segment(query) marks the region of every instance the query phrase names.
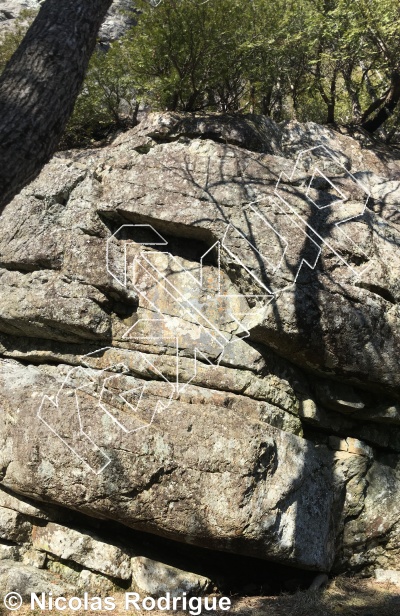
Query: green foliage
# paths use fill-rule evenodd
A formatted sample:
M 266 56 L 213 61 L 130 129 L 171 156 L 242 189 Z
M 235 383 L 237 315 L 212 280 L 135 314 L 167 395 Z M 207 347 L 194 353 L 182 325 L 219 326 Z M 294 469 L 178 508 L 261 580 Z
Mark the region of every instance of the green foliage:
M 188 111 L 208 110 L 226 112 L 249 111 L 265 113 L 279 121 L 287 118 L 359 124 L 364 113 L 390 87 L 393 70 L 400 70 L 400 9 L 397 0 L 209 0 L 165 0 L 157 7 L 152 7 L 148 0 L 139 0 L 140 16 L 137 25 L 121 43 L 128 54 L 128 70 L 133 75 L 138 99 L 154 108 Z
M 15 21 L 11 30 L 7 30 L 0 38 L 0 73 L 3 71 L 8 61 L 21 42 L 34 18 L 37 12 L 33 10 L 23 10 Z
M 134 124 L 139 104 L 155 109 L 166 110 L 265 113 L 278 121 L 289 119 L 358 124 L 375 114 L 390 97 L 396 102 L 396 75 L 400 73 L 400 6 L 397 0 L 164 0 L 155 8 L 149 0 L 136 0 L 137 24 L 119 41 L 113 43 L 107 51 L 99 50 L 93 56 L 84 86 L 78 100 L 64 140 L 66 145 L 85 143 L 104 137 L 109 130 Z M 29 20 L 26 16 L 0 42 L 0 70 L 21 40 Z M 399 121 L 400 112 L 391 110 L 392 115 L 385 124 L 387 137 L 394 138 Z
M 245 55 L 242 47 L 245 36 L 243 14 L 243 0 L 176 0 L 165 0 L 155 9 L 145 0 L 138 0 L 137 5 L 142 11 L 137 24 L 125 39 L 123 43 L 130 57 L 129 70 L 135 76 L 138 94 L 142 100 L 162 109 L 181 109 L 185 111 L 194 111 L 211 107 L 217 107 L 224 111 L 239 109 L 241 100 L 245 94 L 246 84 L 243 78 L 244 59 Z
M 105 136 L 111 128 L 130 126 L 134 121 L 136 111 L 135 84 L 134 76 L 127 68 L 128 60 L 126 48 L 120 41 L 112 43 L 108 51 L 98 50 L 93 55 L 81 94 L 78 98 L 63 141 L 64 145 L 71 145 L 87 143 L 94 139 L 99 139 Z

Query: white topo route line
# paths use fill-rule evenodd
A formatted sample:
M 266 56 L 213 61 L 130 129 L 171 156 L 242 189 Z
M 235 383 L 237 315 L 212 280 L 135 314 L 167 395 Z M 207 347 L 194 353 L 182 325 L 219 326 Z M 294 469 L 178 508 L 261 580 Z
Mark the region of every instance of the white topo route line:
M 323 144 L 300 152 L 290 175 L 281 173 L 273 192 L 243 206 L 242 214 L 249 227 L 243 228 L 228 219 L 223 235 L 201 257 L 197 267 L 187 271 L 179 259 L 167 251 L 169 242 L 149 224 L 123 225 L 106 241 L 106 271 L 121 287 L 133 289 L 139 298 L 139 306 L 148 311 L 126 330 L 123 339 L 149 345 L 169 345 L 175 352 L 176 374 L 172 379 L 161 372 L 148 353 L 133 351 L 131 362 L 116 364 L 97 370 L 93 368 L 93 360 L 111 351 L 112 347 L 103 348 L 82 358 L 85 368 L 73 368 L 68 374 L 54 399 L 44 395 L 36 415 L 58 439 L 95 474 L 100 474 L 111 464 L 111 457 L 94 441 L 100 438 L 91 422 L 101 426 L 105 416 L 117 430 L 127 434 L 139 433 L 144 436 L 159 413 L 165 412 L 197 375 L 199 359 L 211 369 L 220 365 L 227 347 L 250 335 L 244 324 L 248 315 L 274 301 L 280 292 L 296 284 L 301 270 L 306 267 L 313 271 L 321 261 L 322 249 L 329 250 L 353 277 L 360 278 L 369 268 L 368 256 L 344 229 L 347 223 L 362 219 L 371 193 Z M 296 199 L 283 185 L 283 181 L 293 185 L 296 172 L 303 169 L 305 161 L 321 154 L 324 160 L 334 164 L 361 198 L 353 201 L 342 185 L 335 185 L 317 162 L 309 172 L 309 181 L 296 189 Z M 230 292 L 222 285 L 223 262 L 231 262 L 245 273 L 253 287 L 249 293 Z M 149 383 L 132 376 L 132 369 L 140 361 L 163 390 L 161 395 L 152 392 Z M 335 241 L 341 242 L 349 253 L 361 255 L 367 265 L 355 268 L 335 246 Z M 316 184 L 321 181 L 336 198 L 326 203 L 319 204 L 313 191 Z M 193 361 L 193 372 L 181 379 L 181 351 L 189 348 Z M 119 238 L 134 231 L 147 234 L 148 240 L 128 241 Z M 328 225 L 316 228 L 309 221 L 315 215 L 331 218 Z M 220 308 L 213 313 L 199 298 L 202 294 L 216 302 Z M 217 266 L 212 271 L 205 263 L 212 250 L 217 256 Z M 298 235 L 308 246 L 308 254 L 298 257 Z M 181 286 L 177 286 L 169 272 L 179 273 Z M 250 308 L 249 298 L 258 301 L 258 308 Z M 190 325 L 189 331 L 182 326 L 182 314 Z M 223 322 L 231 324 L 232 331 L 220 328 Z M 131 245 L 137 248 L 134 257 L 127 248 Z M 154 8 L 163 0 L 149 0 Z M 346 212 L 347 203 L 352 203 L 352 209 Z M 304 214 L 307 203 L 310 216 Z M 121 353 L 129 354 L 129 350 L 120 349 Z

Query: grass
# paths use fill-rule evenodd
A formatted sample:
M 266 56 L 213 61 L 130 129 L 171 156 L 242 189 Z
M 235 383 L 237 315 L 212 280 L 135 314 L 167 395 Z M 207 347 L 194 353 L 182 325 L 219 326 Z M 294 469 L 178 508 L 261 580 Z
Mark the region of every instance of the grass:
M 255 598 L 239 601 L 229 613 L 236 616 L 334 616 L 338 615 L 349 616 L 400 616 L 400 588 L 393 585 L 379 584 L 371 580 L 364 580 L 353 578 L 337 578 L 323 592 L 313 591 L 300 591 L 291 595 L 281 595 L 275 599 L 267 598 Z

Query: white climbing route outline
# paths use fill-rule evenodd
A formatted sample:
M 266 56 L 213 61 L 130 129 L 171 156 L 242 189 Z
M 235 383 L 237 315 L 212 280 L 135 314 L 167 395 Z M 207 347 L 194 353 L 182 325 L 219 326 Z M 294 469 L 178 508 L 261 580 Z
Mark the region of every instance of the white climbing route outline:
M 168 251 L 168 241 L 151 224 L 123 224 L 106 242 L 106 266 L 108 274 L 120 286 L 135 292 L 139 300 L 139 308 L 136 321 L 127 327 L 121 339 L 143 345 L 167 345 L 175 361 L 175 373 L 172 378 L 162 372 L 146 351 L 117 349 L 133 356 L 129 361 L 96 368 L 96 360 L 113 351 L 113 347 L 104 347 L 81 358 L 85 368 L 72 368 L 54 398 L 43 396 L 37 416 L 93 473 L 100 474 L 110 465 L 111 459 L 95 441 L 89 424 L 93 418 L 85 405 L 85 395 L 99 422 L 106 417 L 116 429 L 128 434 L 143 432 L 151 426 L 159 413 L 166 411 L 174 400 L 196 379 L 199 361 L 210 369 L 220 366 L 227 348 L 251 334 L 244 325 L 247 316 L 263 309 L 278 298 L 281 292 L 297 283 L 301 270 L 306 267 L 313 273 L 321 262 L 322 251 L 326 250 L 355 277 L 360 278 L 369 267 L 367 254 L 344 229 L 346 224 L 363 218 L 370 196 L 369 191 L 324 144 L 300 151 L 290 174 L 281 173 L 274 189 L 266 195 L 242 206 L 240 213 L 243 224 L 228 219 L 223 234 L 202 254 L 196 267 L 186 268 L 181 260 Z M 231 263 L 249 278 L 249 292 L 226 284 L 225 263 Z M 134 378 L 135 366 L 139 360 L 164 389 L 162 395 L 149 393 L 149 382 Z M 360 254 L 366 266 L 356 268 L 337 246 L 342 242 L 348 252 Z M 192 359 L 192 372 L 181 379 L 181 354 L 184 350 Z M 340 181 L 337 185 L 323 170 L 324 161 L 340 170 Z M 296 186 L 296 173 L 314 161 L 308 173 L 308 181 Z M 320 183 L 331 200 L 326 203 L 318 201 Z M 307 253 L 298 251 L 298 236 L 303 239 L 302 247 L 307 244 Z M 210 266 L 206 260 L 214 254 L 217 266 Z M 186 329 L 182 325 L 182 314 L 191 327 Z M 316 215 L 319 228 L 310 222 Z M 213 300 L 217 308 L 210 310 Z M 351 189 L 348 193 L 342 181 Z M 178 273 L 179 285 L 174 281 Z

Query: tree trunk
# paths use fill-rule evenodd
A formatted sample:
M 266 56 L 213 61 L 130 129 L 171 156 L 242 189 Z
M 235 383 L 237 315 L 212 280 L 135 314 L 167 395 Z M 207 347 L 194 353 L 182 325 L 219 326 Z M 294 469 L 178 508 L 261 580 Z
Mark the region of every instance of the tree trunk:
M 342 70 L 342 74 L 346 90 L 350 98 L 352 105 L 352 124 L 359 124 L 361 120 L 362 112 L 360 100 L 359 96 L 360 94 L 360 86 L 355 86 L 352 80 L 353 72 L 355 68 L 354 64 L 348 63 Z
M 334 124 L 335 122 L 335 106 L 336 101 L 331 99 L 327 106 L 327 116 L 326 123 L 329 124 Z
M 391 86 L 383 102 L 383 105 L 378 112 L 373 118 L 366 121 L 362 124 L 362 128 L 371 133 L 375 132 L 379 128 L 383 125 L 386 120 L 391 116 L 400 100 L 400 72 L 394 71 L 391 77 Z
M 337 64 L 336 64 L 330 85 L 329 95 L 327 103 L 327 124 L 335 124 L 336 99 L 336 88 L 338 72 L 338 68 Z
M 321 54 L 318 60 L 316 67 L 316 71 L 315 75 L 317 88 L 320 93 L 323 100 L 327 107 L 327 124 L 335 124 L 336 96 L 336 89 L 338 73 L 339 69 L 338 62 L 336 62 L 331 79 L 330 84 L 329 90 L 329 94 L 325 92 L 323 81 L 321 66 L 321 59 L 322 53 L 318 52 Z
M 381 107 L 387 98 L 390 92 L 390 88 L 386 90 L 386 91 L 382 97 L 375 99 L 363 113 L 361 117 L 361 122 L 362 124 L 367 121 L 367 120 L 372 114 L 375 111 Z
M 261 112 L 263 115 L 270 116 L 271 112 L 271 108 L 272 94 L 273 92 L 272 87 L 268 87 L 261 98 Z
M 56 149 L 72 111 L 86 72 L 90 57 L 95 46 L 98 31 L 112 0 L 46 0 L 21 44 L 7 65 L 0 79 L 0 210 L 30 181 L 35 178 Z

